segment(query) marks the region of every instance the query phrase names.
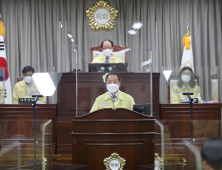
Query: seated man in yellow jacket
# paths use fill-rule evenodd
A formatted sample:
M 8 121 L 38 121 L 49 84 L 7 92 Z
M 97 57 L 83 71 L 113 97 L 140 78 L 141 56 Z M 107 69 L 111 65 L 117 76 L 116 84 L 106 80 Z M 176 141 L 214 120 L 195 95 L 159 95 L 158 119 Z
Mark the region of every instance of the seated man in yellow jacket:
M 32 76 L 34 73 L 34 68 L 30 66 L 25 66 L 22 71 L 22 75 L 24 78 L 25 79 L 15 84 L 13 91 L 13 102 L 14 104 L 18 104 L 19 97 L 20 98 L 32 98 L 32 94 L 39 94 L 38 90 L 32 78 Z M 42 97 L 38 98 L 37 104 L 41 104 L 46 103 L 46 97 Z
M 133 110 L 133 106 L 135 103 L 133 97 L 119 90 L 119 88 L 121 84 L 121 78 L 119 74 L 117 73 L 109 73 L 106 77 L 106 85 L 108 92 L 107 92 L 104 94 L 97 97 L 90 112 L 105 108 L 123 108 Z
M 103 53 L 104 54 L 100 56 L 93 59 L 92 63 L 122 63 L 123 61 L 121 59 L 117 58 L 112 55 L 113 51 L 113 42 L 109 40 L 104 40 L 101 44 L 102 49 Z

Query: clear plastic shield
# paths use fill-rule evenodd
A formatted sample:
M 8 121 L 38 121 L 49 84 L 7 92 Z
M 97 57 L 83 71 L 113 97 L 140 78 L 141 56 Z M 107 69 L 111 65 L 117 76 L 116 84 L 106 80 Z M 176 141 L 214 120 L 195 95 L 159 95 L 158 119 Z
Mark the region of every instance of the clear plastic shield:
M 216 101 L 217 103 L 219 98 L 218 94 L 219 96 L 218 89 L 218 66 L 214 66 L 216 67 L 211 67 L 211 87 L 210 96 L 210 100 L 216 103 Z
M 19 170 L 20 170 L 21 164 L 21 143 L 18 141 L 14 141 L 10 144 L 5 145 L 1 145 L 0 158 L 0 169 L 2 170 L 6 170 L 11 168 L 15 168 Z
M 159 84 L 154 80 L 159 78 L 159 73 L 154 73 L 158 64 L 157 57 L 157 44 L 158 39 L 157 32 L 158 26 L 156 22 L 136 22 L 132 21 L 126 22 L 116 21 L 114 29 L 111 31 L 98 30 L 100 31 L 92 31 L 88 21 L 84 22 L 80 21 L 73 22 L 61 21 L 59 27 L 60 41 L 60 47 L 59 52 L 60 56 L 58 59 L 59 67 L 58 71 L 65 69 L 67 75 L 63 74 L 64 79 L 63 85 L 65 88 L 63 92 L 66 103 L 62 105 L 66 110 L 66 114 L 68 113 L 73 116 L 78 116 L 103 108 L 113 108 L 113 104 L 112 102 L 100 102 L 98 107 L 93 108 L 97 97 L 106 93 L 109 95 L 104 78 L 106 73 L 118 73 L 121 77 L 121 84 L 119 88 L 121 92 L 117 94 L 122 96 L 122 92 L 130 95 L 135 100 L 130 103 L 141 104 L 144 109 L 143 113 L 150 115 L 158 116 L 159 102 L 155 96 L 157 96 L 154 89 L 159 88 Z M 112 41 L 115 45 L 105 49 L 101 47 L 101 43 L 107 39 Z M 122 106 L 121 103 L 114 105 L 114 107 L 122 107 L 128 109 L 133 109 L 133 106 L 125 104 L 123 99 Z M 84 29 L 82 30 L 77 29 L 76 25 L 82 25 Z M 106 49 L 110 50 L 111 48 L 112 52 L 108 55 L 105 51 Z M 64 56 L 69 56 L 69 61 L 63 60 Z M 155 88 L 153 83 L 155 83 Z
M 33 164 L 35 156 L 34 155 L 34 144 L 33 120 L 15 119 L 11 119 L 9 120 L 4 120 L 0 121 L 0 141 L 1 145 L 0 156 L 0 169 L 10 169 L 8 168 L 17 169 L 34 169 Z M 37 169 L 44 169 L 49 170 L 51 169 L 52 139 L 52 127 L 51 120 L 36 120 L 36 151 Z
M 62 75 L 62 73 L 58 73 L 52 72 L 50 73 L 34 73 L 32 77 L 33 79 L 33 81 L 29 84 L 26 85 L 26 89 L 24 92 L 24 98 L 20 98 L 19 101 L 19 103 L 31 103 L 33 98 L 33 95 L 43 95 L 43 97 L 39 97 L 37 103 L 38 104 L 53 103 L 57 103 L 57 96 L 56 89 L 58 85 Z M 49 96 L 50 96 L 50 98 L 46 98 Z
M 195 73 L 197 77 L 198 75 L 199 81 L 199 85 L 200 83 L 203 94 L 202 92 L 202 103 L 216 103 L 218 100 L 216 93 L 218 92 L 218 77 L 219 79 L 218 72 L 218 68 L 217 66 L 213 67 L 209 66 L 196 66 L 196 71 Z
M 6 94 L 5 87 L 5 69 L 1 67 L 0 68 L 0 104 L 4 104 Z
M 164 141 L 164 126 L 160 121 L 156 120 L 155 123 L 155 147 L 154 151 L 155 149 L 154 158 L 154 169 L 156 170 L 160 169 L 164 169 L 164 146 L 165 148 Z
M 159 160 L 160 165 L 162 165 L 162 169 L 202 169 L 203 167 L 200 151 L 206 141 L 214 137 L 221 137 L 221 121 L 216 119 L 212 120 L 208 119 L 209 120 L 199 120 L 195 119 L 197 120 L 193 120 L 193 144 L 191 144 L 191 120 L 164 120 L 159 122 L 155 122 L 158 124 L 155 127 L 156 131 L 155 138 L 155 149 L 154 153 L 158 156 L 156 160 Z
M 50 170 L 51 168 L 52 155 L 51 157 L 52 150 L 52 120 L 49 120 L 43 124 L 42 129 L 42 169 Z
M 189 93 L 191 94 L 190 97 L 194 99 L 195 103 L 200 103 L 203 101 L 202 100 L 201 96 L 203 92 L 199 85 L 199 77 L 195 75 L 191 69 L 189 68 L 186 69 L 184 68 L 180 70 L 176 70 L 176 71 L 170 68 L 163 68 L 163 75 L 165 79 L 165 80 L 168 84 L 168 89 L 169 103 L 189 103 L 189 99 L 188 95 L 183 94 L 185 93 Z

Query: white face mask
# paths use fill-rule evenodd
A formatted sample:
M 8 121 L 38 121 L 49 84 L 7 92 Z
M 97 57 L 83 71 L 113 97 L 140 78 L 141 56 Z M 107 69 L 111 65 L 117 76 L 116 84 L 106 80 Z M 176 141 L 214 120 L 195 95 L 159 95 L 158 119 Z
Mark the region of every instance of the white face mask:
M 184 83 L 188 83 L 190 81 L 191 77 L 187 75 L 182 75 L 182 78 L 181 78 Z
M 30 76 L 26 76 L 25 78 L 24 76 L 24 81 L 28 84 L 32 82 L 32 77 Z
M 111 56 L 112 52 L 112 50 L 108 49 L 104 50 L 103 51 L 104 56 L 108 56 L 107 57 Z
M 108 86 L 107 84 L 107 89 L 110 93 L 114 93 L 119 90 L 119 85 L 115 84 L 109 84 Z

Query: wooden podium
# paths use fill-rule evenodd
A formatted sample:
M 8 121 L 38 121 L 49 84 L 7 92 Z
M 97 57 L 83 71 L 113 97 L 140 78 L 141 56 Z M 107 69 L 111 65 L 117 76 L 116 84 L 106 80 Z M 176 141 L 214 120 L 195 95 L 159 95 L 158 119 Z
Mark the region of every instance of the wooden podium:
M 63 73 L 61 79 L 57 88 L 58 96 L 57 112 L 56 117 L 56 139 L 57 143 L 56 148 L 56 154 L 72 154 L 72 134 L 71 136 L 72 129 L 72 125 L 71 120 L 76 114 L 76 75 L 75 71 L 70 73 Z M 90 73 L 78 72 L 78 116 L 84 115 L 90 112 L 94 102 L 97 97 L 107 92 L 106 86 L 103 81 L 102 77 L 105 73 Z M 119 73 L 121 77 L 121 83 L 120 90 L 132 96 L 136 104 L 150 103 L 150 73 L 134 73 L 129 72 L 125 73 Z M 159 85 L 160 73 L 152 73 L 153 81 L 153 115 L 156 119 L 160 118 L 159 90 Z
M 91 170 L 105 169 L 103 161 L 106 158 L 110 157 L 112 153 L 117 153 L 121 157 L 126 160 L 126 164 L 123 168 L 129 170 L 134 170 L 138 169 L 139 165 L 149 165 L 154 164 L 154 138 L 155 132 L 154 125 L 155 121 L 154 117 L 146 116 L 130 110 L 120 108 L 115 110 L 111 109 L 102 109 L 85 115 L 80 117 L 74 117 L 72 120 L 73 131 L 72 132 L 73 139 L 72 150 L 73 164 L 82 164 L 89 165 Z

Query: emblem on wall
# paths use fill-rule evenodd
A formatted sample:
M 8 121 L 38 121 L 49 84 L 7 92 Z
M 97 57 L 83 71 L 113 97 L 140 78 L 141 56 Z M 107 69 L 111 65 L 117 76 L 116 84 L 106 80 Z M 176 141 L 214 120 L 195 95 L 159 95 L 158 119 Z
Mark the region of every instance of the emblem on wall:
M 87 11 L 86 9 L 86 15 L 89 19 L 90 23 L 89 25 L 92 30 L 95 31 L 104 30 L 109 31 L 113 30 L 113 29 L 115 25 L 114 23 L 116 18 L 118 15 L 118 10 L 114 9 L 116 8 L 111 6 L 106 2 L 107 1 L 101 0 L 97 2 L 97 4 L 92 7 L 89 7 Z
M 154 170 L 161 170 L 161 167 L 163 163 L 162 160 L 163 159 L 159 157 L 157 153 L 155 153 L 154 156 Z
M 124 164 L 125 166 L 126 161 L 125 159 L 120 157 L 117 153 L 112 153 L 110 157 L 104 159 L 104 164 L 106 168 L 106 170 L 123 170 Z

